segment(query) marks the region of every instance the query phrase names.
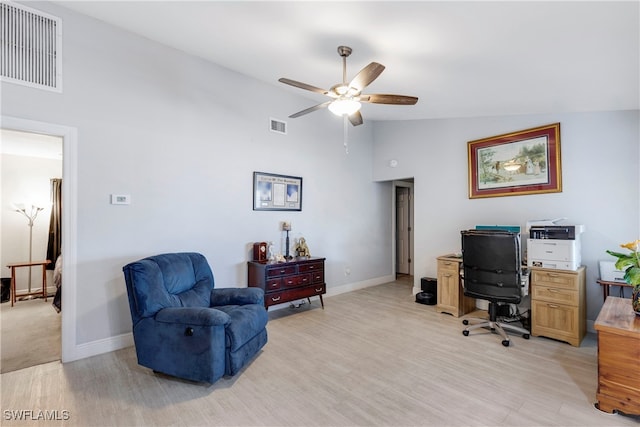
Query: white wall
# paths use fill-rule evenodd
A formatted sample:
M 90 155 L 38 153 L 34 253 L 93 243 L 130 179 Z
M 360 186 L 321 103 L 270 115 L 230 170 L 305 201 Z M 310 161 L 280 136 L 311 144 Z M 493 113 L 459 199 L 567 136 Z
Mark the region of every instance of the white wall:
M 599 276 L 597 260 L 614 259 L 605 254 L 605 249 L 619 249 L 619 244 L 637 239 L 640 235 L 639 185 L 640 181 L 640 122 L 638 110 L 632 111 L 518 116 L 378 123 L 374 124 L 374 180 L 386 180 L 411 176 L 415 177 L 415 269 L 416 287 L 421 276 L 436 276 L 436 256 L 460 251 L 460 231 L 481 224 L 487 225 L 498 224 L 520 225 L 524 229 L 527 220 L 566 217 L 568 222 L 586 225 L 586 231 L 582 236 L 582 260 L 587 269 L 587 319 L 595 320 L 602 304 L 602 292 L 596 281 Z M 467 142 L 556 122 L 561 123 L 561 144 L 563 191 L 559 193 L 477 199 L 468 199 Z M 396 168 L 388 167 L 391 159 L 399 160 Z
M 367 124 L 350 130 L 349 155 L 344 152 L 342 122 L 325 110 L 294 120 L 285 117 L 309 104 L 309 100 L 287 94 L 275 80 L 273 85 L 260 83 L 228 70 L 47 3 L 29 4 L 63 18 L 64 92 L 60 94 L 2 83 L 2 115 L 77 128 L 77 282 L 76 291 L 77 331 L 75 343 L 82 345 L 129 333 L 132 328 L 121 266 L 142 257 L 168 251 L 201 251 L 209 260 L 219 287 L 246 286 L 246 264 L 253 241 L 280 241 L 279 223 L 287 219 L 293 223 L 293 236 L 303 233 L 313 255 L 327 257 L 326 281 L 329 295 L 383 280 L 391 275 L 390 221 L 390 185 L 372 182 L 371 126 Z M 273 172 L 303 177 L 302 212 L 257 212 L 252 210 L 252 171 Z M 286 137 L 269 131 L 269 117 L 284 119 L 290 124 Z M 131 195 L 131 206 L 109 205 L 111 193 Z M 343 274 L 347 264 L 352 274 Z
M 44 209 L 37 214 L 33 227 L 32 261 L 46 260 L 51 209 L 50 186 L 50 178 L 60 178 L 62 173 L 62 160 L 4 154 L 0 158 L 1 205 L 2 211 L 0 226 L 1 232 L 0 244 L 2 248 L 0 262 L 2 269 L 2 277 L 10 277 L 10 270 L 5 266 L 10 263 L 27 262 L 29 258 L 29 233 L 28 220 L 23 214 L 13 211 L 11 203 L 34 203 Z M 16 286 L 18 294 L 28 289 L 28 268 L 17 268 L 16 273 Z M 41 268 L 37 267 L 32 270 L 32 291 L 42 288 Z M 49 279 L 48 284 L 53 291 L 52 283 Z

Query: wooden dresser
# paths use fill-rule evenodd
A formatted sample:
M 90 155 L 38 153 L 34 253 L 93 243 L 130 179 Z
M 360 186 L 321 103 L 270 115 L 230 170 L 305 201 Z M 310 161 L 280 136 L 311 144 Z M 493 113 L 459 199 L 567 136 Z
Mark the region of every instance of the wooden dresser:
M 640 415 L 640 371 L 637 364 L 640 359 L 640 316 L 635 316 L 629 299 L 608 296 L 598 316 L 594 325 L 598 335 L 598 370 L 597 407 L 604 412 L 620 411 L 628 415 Z
M 530 281 L 532 332 L 532 336 L 543 336 L 567 342 L 575 346 L 579 346 L 586 333 L 586 301 L 585 278 L 585 267 L 581 266 L 578 270 L 562 270 L 530 267 Z
M 324 279 L 324 264 L 325 258 L 313 257 L 306 257 L 302 258 L 296 258 L 284 263 L 250 261 L 248 265 L 248 287 L 260 287 L 265 293 L 265 307 L 306 298 L 310 300 L 311 296 L 319 296 L 322 308 L 324 308 L 322 295 L 326 293 L 326 285 Z
M 460 275 L 460 266 L 463 258 L 452 255 L 446 255 L 437 258 L 437 300 L 436 311 L 440 313 L 447 313 L 457 317 L 461 316 L 475 310 L 475 299 L 464 296 Z

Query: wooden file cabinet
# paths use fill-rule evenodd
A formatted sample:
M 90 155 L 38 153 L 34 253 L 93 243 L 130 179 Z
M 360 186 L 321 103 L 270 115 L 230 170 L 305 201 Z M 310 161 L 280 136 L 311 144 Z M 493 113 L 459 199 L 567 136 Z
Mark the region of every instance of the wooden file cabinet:
M 543 336 L 567 342 L 575 346 L 579 346 L 586 333 L 586 312 L 585 267 L 581 266 L 578 270 L 559 270 L 530 267 L 531 316 L 532 322 L 532 336 Z
M 319 296 L 323 309 L 324 307 L 322 295 L 326 293 L 326 285 L 324 279 L 324 264 L 325 258 L 311 257 L 294 259 L 284 263 L 276 263 L 249 261 L 248 266 L 248 287 L 260 287 L 265 293 L 265 307 L 301 299 Z
M 437 300 L 436 311 L 442 313 L 448 313 L 456 317 L 461 316 L 475 310 L 475 299 L 464 296 L 460 276 L 460 267 L 462 258 L 451 255 L 437 257 Z

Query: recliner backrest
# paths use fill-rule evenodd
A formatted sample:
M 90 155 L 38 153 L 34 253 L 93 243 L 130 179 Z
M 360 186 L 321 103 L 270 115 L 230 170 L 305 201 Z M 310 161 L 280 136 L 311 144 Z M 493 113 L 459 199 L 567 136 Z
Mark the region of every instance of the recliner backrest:
M 211 291 L 214 287 L 214 280 L 212 272 L 206 259 L 201 253 L 171 253 L 152 256 L 129 264 L 123 267 L 129 300 L 133 323 L 137 323 L 141 318 L 153 316 L 161 309 L 169 307 L 210 307 Z

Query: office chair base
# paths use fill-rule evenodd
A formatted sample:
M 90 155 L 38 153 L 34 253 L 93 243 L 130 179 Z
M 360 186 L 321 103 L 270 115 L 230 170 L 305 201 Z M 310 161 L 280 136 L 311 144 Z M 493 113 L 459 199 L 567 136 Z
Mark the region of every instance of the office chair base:
M 530 332 L 523 328 L 508 323 L 483 319 L 477 319 L 473 318 L 471 319 L 464 319 L 462 323 L 469 326 L 463 330 L 463 335 L 468 336 L 471 330 L 482 328 L 488 328 L 492 331 L 498 333 L 501 337 L 503 346 L 509 346 L 510 340 L 504 329 L 514 332 L 520 333 L 524 339 L 530 339 Z

